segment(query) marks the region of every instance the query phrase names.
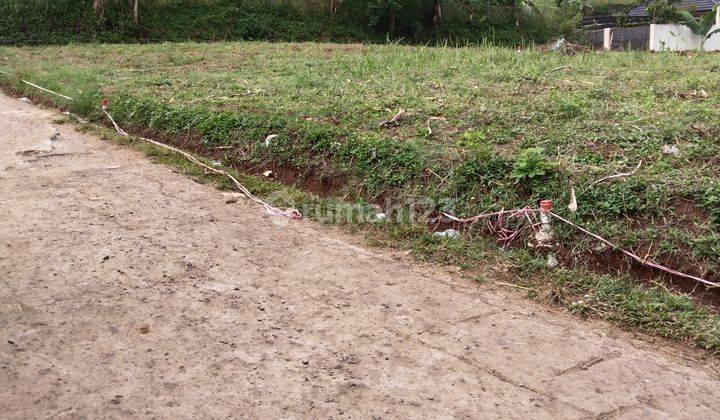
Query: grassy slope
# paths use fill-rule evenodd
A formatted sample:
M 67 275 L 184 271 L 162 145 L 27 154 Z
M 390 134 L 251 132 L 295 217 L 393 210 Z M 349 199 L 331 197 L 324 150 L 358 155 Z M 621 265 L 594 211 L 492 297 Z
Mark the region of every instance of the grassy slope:
M 24 49 L 0 48 L 0 68 L 80 99 L 73 106 L 76 111 L 92 116 L 100 96 L 109 96 L 120 124 L 174 135 L 190 133 L 208 148 L 227 145 L 225 160 L 240 167 L 293 166 L 300 177 L 329 180 L 333 194 L 370 201 L 391 197 L 457 198 L 456 212 L 461 215 L 533 204 L 538 198 L 552 198 L 558 203 L 567 203 L 570 181 L 578 190 L 580 210 L 574 219 L 644 255 L 714 279 L 718 279 L 720 204 L 718 152 L 720 148 L 720 57 L 712 55 L 685 56 L 641 53 L 592 53 L 573 56 L 494 48 L 457 49 L 315 44 L 222 43 L 218 44 L 90 45 Z M 690 302 L 664 293 L 659 289 L 638 289 L 597 276 L 579 278 L 560 270 L 539 294 L 573 306 L 573 310 L 594 312 L 671 337 L 692 337 L 703 347 L 720 348 L 717 316 L 698 315 Z M 517 182 L 509 176 L 520 150 L 540 145 L 556 168 L 541 178 Z M 558 230 L 570 260 L 576 255 L 582 260 L 606 256 L 609 251 L 561 226 Z M 644 163 L 634 177 L 593 185 L 598 178 L 634 168 L 641 159 Z M 479 257 L 465 247 L 441 258 L 459 263 Z M 378 122 L 391 118 L 401 107 L 409 113 L 397 127 L 378 127 Z M 410 245 L 432 254 L 437 243 L 423 240 Z M 662 154 L 662 145 L 678 144 L 680 156 Z M 268 148 L 260 145 L 267 134 L 281 134 Z M 592 305 L 593 296 L 605 296 Z

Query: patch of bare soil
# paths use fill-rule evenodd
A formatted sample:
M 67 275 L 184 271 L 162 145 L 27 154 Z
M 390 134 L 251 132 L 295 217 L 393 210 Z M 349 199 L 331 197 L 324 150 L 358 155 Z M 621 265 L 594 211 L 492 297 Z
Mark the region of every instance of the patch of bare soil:
M 662 342 L 646 344 L 599 323 L 586 322 L 529 302 L 507 291 L 462 280 L 443 269 L 409 263 L 403 256 L 366 250 L 349 237 L 307 221 L 290 221 L 264 216 L 257 206 L 244 201 L 226 205 L 226 195 L 149 161 L 139 153 L 51 123 L 55 114 L 0 96 L 0 371 L 0 411 L 4 418 L 65 417 L 436 417 L 584 418 L 597 416 L 713 418 L 720 410 L 719 383 L 713 368 L 682 356 Z

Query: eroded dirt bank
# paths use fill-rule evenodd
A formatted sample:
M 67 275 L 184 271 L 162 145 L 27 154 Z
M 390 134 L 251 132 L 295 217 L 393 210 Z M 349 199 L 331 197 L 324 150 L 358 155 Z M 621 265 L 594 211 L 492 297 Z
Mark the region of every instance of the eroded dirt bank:
M 0 95 L 0 384 L 0 414 L 14 418 L 57 416 L 257 417 L 261 416 L 342 417 L 592 417 L 600 415 L 709 418 L 720 412 L 719 384 L 712 369 L 630 339 L 599 323 L 586 323 L 507 293 L 452 277 L 446 270 L 413 264 L 393 254 L 364 249 L 351 238 L 306 221 L 280 224 L 246 201 L 226 205 L 224 194 L 150 162 L 141 154 L 52 123 L 54 114 Z

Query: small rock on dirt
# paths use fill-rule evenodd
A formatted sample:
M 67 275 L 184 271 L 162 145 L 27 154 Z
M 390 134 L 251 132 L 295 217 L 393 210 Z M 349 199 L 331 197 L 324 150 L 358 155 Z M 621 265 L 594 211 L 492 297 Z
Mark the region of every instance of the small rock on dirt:
M 348 356 L 343 357 L 342 361 L 348 364 L 355 364 L 359 363 L 359 361 L 356 357 L 351 355 L 346 355 Z
M 662 152 L 663 154 L 675 156 L 679 155 L 680 151 L 677 145 L 664 145 L 662 148 Z
M 433 237 L 446 238 L 456 240 L 460 239 L 461 235 L 460 232 L 454 229 L 448 229 L 442 232 L 437 232 L 433 233 Z
M 554 254 L 548 254 L 547 259 L 547 263 L 548 267 L 553 268 L 557 266 L 558 266 L 559 263 L 557 259 Z
M 270 134 L 272 135 L 268 135 L 265 139 L 264 144 L 266 147 L 270 145 L 271 142 L 279 136 L 276 134 Z

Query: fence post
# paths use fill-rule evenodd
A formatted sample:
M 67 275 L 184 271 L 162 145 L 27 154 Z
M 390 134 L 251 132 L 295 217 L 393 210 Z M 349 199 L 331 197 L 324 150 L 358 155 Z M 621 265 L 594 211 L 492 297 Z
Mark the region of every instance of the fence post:
M 651 51 L 655 51 L 657 50 L 656 45 L 656 25 L 654 24 L 650 24 L 649 35 L 649 50 Z
M 606 50 L 611 50 L 612 40 L 612 28 L 604 28 L 603 31 L 603 48 Z

